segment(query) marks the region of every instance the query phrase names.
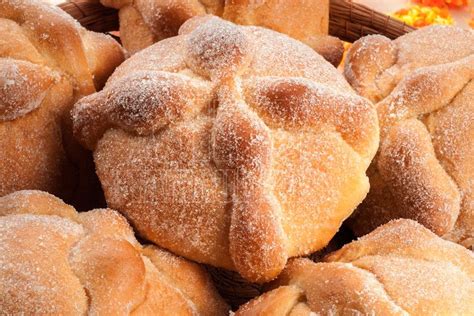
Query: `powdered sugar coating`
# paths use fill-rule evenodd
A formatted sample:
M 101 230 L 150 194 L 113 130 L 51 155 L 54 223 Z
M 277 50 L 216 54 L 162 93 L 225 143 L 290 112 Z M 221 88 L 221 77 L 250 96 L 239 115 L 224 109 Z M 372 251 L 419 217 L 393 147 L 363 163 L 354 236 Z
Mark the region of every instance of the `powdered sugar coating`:
M 264 311 L 272 311 L 274 315 L 288 315 L 301 309 L 323 315 L 348 314 L 379 315 L 395 315 L 470 314 L 474 306 L 471 298 L 474 294 L 474 254 L 460 245 L 442 239 L 421 225 L 411 220 L 396 220 L 383 225 L 367 235 L 346 245 L 341 249 L 327 256 L 325 262 L 315 263 L 307 259 L 295 259 L 291 261 L 280 276 L 270 287 L 275 289 L 241 307 L 236 314 L 240 316 L 251 315 Z
M 15 62 L 3 59 L 0 62 L 0 121 L 11 121 L 24 115 L 36 109 L 43 101 L 51 84 L 58 80 L 57 75 L 34 65 L 23 62 Z
M 398 83 L 406 76 L 415 70 L 422 67 L 438 65 L 454 62 L 474 54 L 474 38 L 473 31 L 450 26 L 433 25 L 407 34 L 392 41 L 380 35 L 367 36 L 356 42 L 350 52 L 346 60 L 345 71 L 346 78 L 360 94 L 372 100 L 377 102 L 388 96 Z
M 103 91 L 83 99 L 74 106 L 73 117 L 76 137 L 86 146 L 94 151 L 96 165 L 109 205 L 123 212 L 144 237 L 176 253 L 200 262 L 235 270 L 250 280 L 262 282 L 274 278 L 284 266 L 288 257 L 307 253 L 324 247 L 367 191 L 366 169 L 376 150 L 378 139 L 378 126 L 374 109 L 368 101 L 355 95 L 347 83 L 333 67 L 308 47 L 280 34 L 256 27 L 241 27 L 212 16 L 203 16 L 189 21 L 183 25 L 180 35 L 154 45 L 135 55 L 118 68 Z
M 474 76 L 474 31 L 451 27 L 434 26 L 422 29 L 393 41 L 379 36 L 361 39 L 350 53 L 345 74 L 359 93 L 376 101 L 381 130 L 381 146 L 371 174 L 372 191 L 356 213 L 352 225 L 358 234 L 362 234 L 393 218 L 410 218 L 418 221 L 438 234 L 469 247 L 473 247 L 474 223 L 472 192 L 473 163 L 472 154 L 474 129 L 471 123 L 473 110 L 472 83 Z M 372 53 L 373 48 L 379 49 L 379 54 Z
M 192 18 L 201 17 L 208 13 L 240 25 L 252 25 L 264 27 L 287 35 L 308 45 L 337 68 L 342 58 L 344 50 L 342 41 L 335 37 L 328 36 L 329 2 L 300 0 L 286 1 L 235 1 L 213 0 L 134 0 L 101 0 L 102 4 L 119 10 L 120 33 L 122 44 L 131 55 L 156 43 L 184 32 L 183 25 Z
M 11 215 L 1 218 L 0 231 L 1 238 L 0 243 L 1 252 L 0 259 L 2 290 L 0 305 L 5 313 L 12 313 L 22 311 L 32 313 L 85 313 L 87 304 L 86 297 L 78 281 L 70 271 L 67 261 L 67 257 L 61 256 L 63 249 L 71 247 L 84 233 L 80 225 L 58 217 L 51 216 L 47 217 L 34 215 Z M 26 237 L 27 231 L 40 233 Z M 73 299 L 73 304 L 66 304 L 69 299 Z M 14 251 L 14 249 L 20 249 L 24 248 L 24 251 Z M 36 239 L 35 245 L 28 244 Z
M 127 221 L 118 213 L 108 209 L 96 210 L 80 213 L 53 196 L 40 191 L 21 191 L 0 198 L 0 283 L 0 309 L 6 314 L 112 314 L 147 315 L 152 311 L 156 313 L 200 313 L 212 315 L 221 315 L 227 311 L 227 307 L 213 287 L 209 278 L 200 267 L 152 246 L 143 247 L 137 242 Z M 186 284 L 184 280 L 192 279 L 192 283 Z
M 104 65 L 93 65 L 94 61 L 87 58 L 94 58 L 95 56 L 86 57 L 84 49 L 88 44 L 81 41 L 101 42 L 92 35 L 79 25 L 80 24 L 59 8 L 40 1 L 30 0 L 1 0 L 0 5 L 0 12 L 1 24 L 10 24 L 10 20 L 17 23 L 20 27 L 10 26 L 9 32 L 14 31 L 17 35 L 23 37 L 22 44 L 35 46 L 30 55 L 20 58 L 34 63 L 41 60 L 41 64 L 49 66 L 54 69 L 58 69 L 63 73 L 70 77 L 76 91 L 83 95 L 94 91 L 94 84 L 93 75 L 96 69 Z M 14 51 L 10 52 L 5 48 L 1 48 L 4 53 L 1 57 L 17 57 L 18 53 Z M 108 49 L 117 49 L 112 43 L 110 38 L 102 38 L 102 42 L 107 42 Z M 123 58 L 123 56 L 114 56 L 105 51 L 105 54 L 113 58 L 109 63 L 117 63 L 117 59 Z M 13 34 L 9 33 L 4 45 L 8 45 Z
M 90 158 L 72 138 L 70 125 L 69 112 L 73 104 L 79 97 L 94 92 L 96 88 L 100 88 L 112 71 L 124 58 L 122 48 L 111 37 L 87 31 L 70 16 L 60 9 L 41 0 L 0 0 L 0 162 L 0 196 L 24 189 L 37 189 L 51 192 L 76 203 L 80 208 L 92 196 L 98 195 L 94 181 L 94 174 L 90 167 Z M 89 198 L 77 197 L 79 188 L 87 187 L 83 192 Z

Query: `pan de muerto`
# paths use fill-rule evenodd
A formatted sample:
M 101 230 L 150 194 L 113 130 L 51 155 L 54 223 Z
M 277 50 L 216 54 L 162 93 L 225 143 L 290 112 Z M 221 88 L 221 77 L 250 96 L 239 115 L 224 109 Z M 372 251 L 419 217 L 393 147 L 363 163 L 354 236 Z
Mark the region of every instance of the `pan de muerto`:
M 348 56 L 345 72 L 349 81 L 360 94 L 375 101 L 381 127 L 381 145 L 377 156 L 368 172 L 371 182 L 371 190 L 368 197 L 358 209 L 351 220 L 355 233 L 363 234 L 393 218 L 410 218 L 418 221 L 439 235 L 462 244 L 467 247 L 474 248 L 474 52 L 474 31 L 444 26 L 432 26 L 406 35 L 394 41 L 380 36 L 366 37 L 355 43 Z
M 272 285 L 273 290 L 248 303 L 240 308 L 235 316 L 266 315 L 278 316 L 321 315 L 471 315 L 474 310 L 474 254 L 462 246 L 442 239 L 415 221 L 403 219 L 385 224 L 362 238 L 347 245 L 327 257 L 325 262 L 315 263 L 307 259 L 293 259 L 287 266 L 284 271 Z
M 375 110 L 369 101 L 356 95 L 336 69 L 307 46 L 286 36 L 264 28 L 239 26 L 212 16 L 193 18 L 182 26 L 179 36 L 162 41 L 135 55 L 114 72 L 103 91 L 81 99 L 73 110 L 74 132 L 79 141 L 94 152 L 96 168 L 109 206 L 124 213 L 143 237 L 173 252 L 196 261 L 237 271 L 248 280 L 261 282 L 270 280 L 278 275 L 289 257 L 311 253 L 325 246 L 366 194 L 369 186 L 365 172 L 377 149 L 379 132 Z
M 83 172 L 87 155 L 79 150 L 81 146 L 73 144 L 70 116 L 71 107 L 79 97 L 94 92 L 103 85 L 116 66 L 122 62 L 124 57 L 121 47 L 111 38 L 105 35 L 87 31 L 64 12 L 41 1 L 25 0 L 1 0 L 0 5 L 0 182 L 0 196 L 22 189 L 38 189 L 50 192 L 71 200 L 74 192 L 82 185 L 89 186 L 85 181 Z
M 116 212 L 108 209 L 100 209 L 79 213 L 56 197 L 41 191 L 19 191 L 0 198 L 0 309 L 2 314 L 11 315 L 188 315 L 226 315 L 228 308 L 213 286 L 209 277 L 202 268 L 195 264 L 152 246 L 143 246 L 139 244 L 126 220 Z

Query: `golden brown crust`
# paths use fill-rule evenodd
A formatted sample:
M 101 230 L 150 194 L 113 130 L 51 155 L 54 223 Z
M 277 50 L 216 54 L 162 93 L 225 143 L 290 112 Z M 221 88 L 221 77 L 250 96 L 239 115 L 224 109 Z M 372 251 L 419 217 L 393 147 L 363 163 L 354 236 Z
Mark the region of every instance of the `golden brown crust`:
M 10 0 L 0 3 L 0 18 L 13 21 L 21 25 L 20 36 L 24 34 L 39 54 L 43 56 L 46 65 L 56 68 L 67 75 L 73 80 L 73 84 L 80 95 L 88 94 L 95 91 L 94 84 L 95 67 L 91 67 L 96 60 L 86 58 L 85 47 L 96 44 L 109 45 L 119 57 L 108 60 L 108 69 L 113 68 L 117 65 L 117 61 L 121 62 L 121 52 L 109 37 L 102 37 L 101 43 L 96 39 L 98 35 L 91 35 L 69 16 L 57 8 L 52 7 L 40 1 L 28 0 Z M 1 54 L 3 59 L 11 56 Z
M 378 86 L 376 80 L 380 75 L 380 73 L 392 67 L 397 62 L 397 52 L 396 47 L 392 41 L 384 36 L 376 35 L 364 37 L 354 43 L 351 47 L 345 60 L 345 76 L 349 82 L 359 94 L 369 99 L 374 102 L 379 101 L 384 97 L 382 88 Z M 384 87 L 391 84 L 387 83 Z
M 5 121 L 0 123 L 0 158 L 2 162 L 0 166 L 0 196 L 22 189 L 39 188 L 52 193 L 69 196 L 75 184 L 70 182 L 66 175 L 73 174 L 74 168 L 65 152 L 63 141 L 59 136 L 62 132 L 61 119 L 71 105 L 73 98 L 73 92 L 70 83 L 63 79 L 50 88 L 38 108 L 20 118 L 13 120 Z
M 133 1 L 119 1 L 101 0 L 102 4 L 119 9 L 121 38 L 125 48 L 133 54 L 163 39 L 177 35 L 180 27 L 190 18 L 206 14 L 212 14 L 241 25 L 253 25 L 265 27 L 288 35 L 310 46 L 336 67 L 341 61 L 344 50 L 342 41 L 336 38 L 328 36 L 329 16 L 329 0 L 304 0 L 290 1 L 268 0 L 261 1 L 237 0 L 226 1 L 222 0 L 187 0 L 173 1 L 169 0 L 149 1 L 145 0 Z
M 18 117 L 25 115 L 39 107 L 44 100 L 52 85 L 58 80 L 58 76 L 45 68 L 31 63 L 19 60 L 14 60 L 0 59 L 0 74 L 3 88 L 0 91 L 0 98 L 1 102 L 0 113 L 0 122 L 11 121 Z
M 73 208 L 51 195 L 40 191 L 20 191 L 0 199 L 0 246 L 2 253 L 0 257 L 0 309 L 7 314 L 80 314 L 90 313 L 102 315 L 119 314 L 147 315 L 151 313 L 181 313 L 185 315 L 222 315 L 227 312 L 227 307 L 210 282 L 206 273 L 197 265 L 153 247 L 143 248 L 136 240 L 130 227 L 124 218 L 112 210 L 95 210 L 78 214 Z M 193 280 L 187 284 L 183 279 Z
M 325 35 L 319 35 L 317 36 L 313 36 L 303 42 L 312 48 L 334 66 L 337 67 L 341 64 L 345 50 L 343 41 L 336 37 Z
M 241 307 L 235 314 L 236 316 L 247 315 L 263 316 L 278 315 L 289 315 L 298 303 L 299 302 L 304 299 L 304 292 L 298 287 L 289 285 L 291 286 L 282 286 L 275 290 L 262 294 L 259 298 L 255 299 Z
M 23 191 L 19 191 L 3 196 L 0 200 L 0 216 L 4 216 L 18 214 L 52 215 L 57 215 L 75 221 L 78 219 L 78 215 L 74 208 L 62 202 L 62 201 L 47 193 L 38 194 L 38 192 L 33 190 L 25 190 Z
M 255 25 L 265 27 L 287 35 L 301 41 L 311 47 L 336 67 L 341 62 L 344 49 L 342 41 L 337 38 L 328 36 L 329 18 L 329 1 L 325 0 L 302 0 L 290 1 L 268 0 L 257 2 L 249 0 L 233 0 L 226 1 L 222 17 L 225 19 L 241 25 Z
M 303 128 L 315 128 L 323 124 L 333 125 L 344 139 L 350 145 L 362 156 L 369 159 L 373 154 L 370 144 L 373 140 L 372 135 L 364 129 L 359 128 L 362 123 L 370 121 L 371 112 L 367 110 L 370 106 L 364 99 L 356 98 L 351 94 L 343 94 L 333 91 L 322 85 L 315 84 L 310 80 L 299 78 L 264 78 L 260 77 L 243 82 L 245 99 L 263 119 L 265 123 L 273 128 L 282 128 L 292 130 Z M 344 110 L 347 105 L 351 106 L 351 111 Z
M 82 32 L 82 41 L 85 53 L 88 63 L 89 70 L 93 78 L 95 88 L 97 91 L 101 90 L 110 76 L 118 65 L 122 63 L 124 59 L 124 55 L 122 47 L 112 38 L 105 34 L 86 31 Z
M 312 36 L 323 34 L 328 34 L 329 22 L 329 1 L 310 1 L 300 0 L 288 2 L 287 1 L 269 0 L 257 2 L 249 0 L 230 0 L 225 3 L 223 18 L 238 24 L 247 25 L 255 25 L 263 26 L 288 35 L 304 42 Z M 256 25 L 255 21 L 259 21 Z
M 350 262 L 355 261 L 364 256 L 390 256 L 401 257 L 406 256 L 421 260 L 436 262 L 437 261 L 446 261 L 450 262 L 467 274 L 470 278 L 474 277 L 474 267 L 472 264 L 473 256 L 472 252 L 466 250 L 454 243 L 439 238 L 429 230 L 423 228 L 422 226 L 411 220 L 400 219 L 391 221 L 370 233 L 345 246 L 340 250 L 333 253 L 326 257 L 326 261 Z
M 324 247 L 345 219 L 366 194 L 368 187 L 365 171 L 377 148 L 378 126 L 375 111 L 368 101 L 355 95 L 336 69 L 306 46 L 285 36 L 263 28 L 238 26 L 215 17 L 207 16 L 189 20 L 182 28 L 181 35 L 161 42 L 135 55 L 124 63 L 109 80 L 104 90 L 79 101 L 73 110 L 74 132 L 80 142 L 94 151 L 96 166 L 109 205 L 123 212 L 144 237 L 173 252 L 194 260 L 237 271 L 247 279 L 260 282 L 275 278 L 284 266 L 288 257 L 308 253 Z
M 124 46 L 130 54 L 136 53 L 146 47 L 151 45 L 157 41 L 154 35 L 149 29 L 142 17 L 140 13 L 136 8 L 131 5 L 127 5 L 120 9 L 119 13 L 120 27 L 119 25 L 120 37 L 121 41 Z
M 150 135 L 171 124 L 193 116 L 196 112 L 200 112 L 210 99 L 210 88 L 197 80 L 176 74 L 165 72 L 152 72 L 140 71 L 122 80 L 118 80 L 96 95 L 82 98 L 76 105 L 73 114 L 79 110 L 88 120 L 80 121 L 76 119 L 75 124 L 76 130 L 81 130 L 82 136 L 80 140 L 85 147 L 92 150 L 105 131 L 112 127 L 119 127 L 130 132 L 140 135 Z M 161 99 L 156 98 L 157 93 L 167 95 Z M 89 120 L 95 120 L 96 124 L 90 125 Z
M 48 5 L 44 1 L 24 0 L 5 0 L 0 3 L 0 103 L 0 162 L 0 196 L 22 189 L 41 189 L 71 199 L 78 185 L 77 181 L 83 181 L 84 170 L 84 157 L 76 157 L 79 146 L 67 137 L 68 131 L 69 110 L 74 102 L 80 97 L 101 88 L 115 67 L 123 61 L 124 56 L 121 47 L 110 37 L 85 30 L 69 16 L 59 9 Z M 79 164 L 81 175 L 76 170 Z
M 474 41 L 472 31 L 456 27 L 435 25 L 423 28 L 415 32 L 411 32 L 392 41 L 380 35 L 368 36 L 356 41 L 347 56 L 345 68 L 345 75 L 351 85 L 356 89 L 358 93 L 374 102 L 378 102 L 389 95 L 398 83 L 402 79 L 418 68 L 449 63 L 460 60 L 473 54 Z
M 432 145 L 430 136 L 424 125 L 416 119 L 402 121 L 391 129 L 382 145 L 378 159 L 377 166 L 382 178 L 390 184 L 389 190 L 398 203 L 400 217 L 414 219 L 441 236 L 452 230 L 459 215 L 460 199 L 460 194 L 456 185 L 438 162 Z
M 183 296 L 194 304 L 192 312 L 196 312 L 200 315 L 220 315 L 227 311 L 227 306 L 219 296 L 215 288 L 209 275 L 204 272 L 203 268 L 195 263 L 188 261 L 160 249 L 155 246 L 146 246 L 143 250 L 143 254 L 157 267 L 162 276 L 180 290 Z
M 323 263 L 314 263 L 307 259 L 292 259 L 281 275 L 271 286 L 275 289 L 251 301 L 240 308 L 236 315 L 258 315 L 262 311 L 272 311 L 271 315 L 291 315 L 298 313 L 308 316 L 310 311 L 325 315 L 332 314 L 395 315 L 448 314 L 469 314 L 474 306 L 470 298 L 474 293 L 474 255 L 468 250 L 454 243 L 443 240 L 416 222 L 409 220 L 397 220 L 382 226 L 371 233 L 329 255 Z M 285 306 L 285 310 L 271 309 L 275 306 Z M 291 297 L 289 293 L 297 293 L 298 299 Z M 276 304 L 274 297 L 280 298 Z
M 208 13 L 214 8 L 213 3 L 207 5 L 198 0 L 184 0 L 180 1 L 166 0 L 153 1 L 143 0 L 128 1 L 100 0 L 103 5 L 119 9 L 121 39 L 124 46 L 131 55 L 149 46 L 154 43 L 173 36 L 177 35 L 180 26 L 190 18 Z
M 473 92 L 474 66 L 474 32 L 450 27 L 437 26 L 423 29 L 393 41 L 377 36 L 364 38 L 356 43 L 350 53 L 346 67 L 346 77 L 360 94 L 378 102 L 377 108 L 381 129 L 381 147 L 371 169 L 371 190 L 368 197 L 355 213 L 350 222 L 357 234 L 361 235 L 393 218 L 410 218 L 418 221 L 439 235 L 460 243 L 468 247 L 473 247 L 474 226 L 473 189 L 470 182 L 474 173 L 474 163 L 472 159 L 474 126 L 471 119 L 474 114 Z

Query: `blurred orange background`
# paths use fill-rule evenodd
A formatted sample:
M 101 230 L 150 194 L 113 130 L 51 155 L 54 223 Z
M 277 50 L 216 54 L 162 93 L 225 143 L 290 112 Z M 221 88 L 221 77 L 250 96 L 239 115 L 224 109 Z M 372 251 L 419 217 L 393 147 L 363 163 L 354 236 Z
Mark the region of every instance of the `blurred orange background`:
M 392 13 L 402 8 L 408 7 L 412 4 L 410 1 L 404 0 L 355 0 L 354 2 L 362 3 L 374 9 L 384 13 Z M 457 26 L 468 27 L 468 23 L 470 16 L 470 12 L 474 7 L 471 0 L 470 8 L 460 9 L 451 9 L 450 12 L 456 22 Z

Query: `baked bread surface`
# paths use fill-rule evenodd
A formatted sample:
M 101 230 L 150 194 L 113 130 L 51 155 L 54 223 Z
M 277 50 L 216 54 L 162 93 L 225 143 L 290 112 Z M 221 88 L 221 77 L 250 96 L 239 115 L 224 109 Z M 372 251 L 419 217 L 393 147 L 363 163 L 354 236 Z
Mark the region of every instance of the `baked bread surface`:
M 77 148 L 73 145 L 69 112 L 74 102 L 81 96 L 95 92 L 95 88 L 101 88 L 115 67 L 123 61 L 124 57 L 121 47 L 110 37 L 85 30 L 69 16 L 58 8 L 49 6 L 42 1 L 22 0 L 5 0 L 0 2 L 0 163 L 0 196 L 22 189 L 40 189 L 68 198 L 78 186 L 77 166 L 83 162 L 73 160 L 84 160 Z
M 116 212 L 109 209 L 100 209 L 79 213 L 56 197 L 41 191 L 19 191 L 0 198 L 0 309 L 3 314 L 14 315 L 20 314 L 31 315 L 47 314 L 66 315 L 226 315 L 228 308 L 218 294 L 204 270 L 196 264 L 175 256 L 154 246 L 143 246 L 139 244 L 126 220 Z
M 283 33 L 303 42 L 311 47 L 333 64 L 337 66 L 341 61 L 344 50 L 342 42 L 336 38 L 328 36 L 329 18 L 329 0 L 294 0 L 290 1 L 268 0 L 251 1 L 247 0 L 143 0 L 100 0 L 103 5 L 119 9 L 120 27 L 121 38 L 124 46 L 131 54 L 135 53 L 161 40 L 177 35 L 180 27 L 184 22 L 193 17 L 206 14 L 212 14 L 238 24 L 261 26 Z
M 196 261 L 237 271 L 251 281 L 267 281 L 277 276 L 289 257 L 310 253 L 324 247 L 337 231 L 341 223 L 364 198 L 369 188 L 365 171 L 377 149 L 379 133 L 375 110 L 367 100 L 357 96 L 337 70 L 308 47 L 286 36 L 263 28 L 239 26 L 212 16 L 190 19 L 182 26 L 179 36 L 162 41 L 130 58 L 114 72 L 103 91 L 84 98 L 76 104 L 73 113 L 75 135 L 83 145 L 94 151 L 95 163 L 109 206 L 125 214 L 143 237 L 173 252 Z
M 470 248 L 474 247 L 474 129 L 474 31 L 452 27 L 432 26 L 413 32 L 393 41 L 380 36 L 370 36 L 356 42 L 348 55 L 345 73 L 350 83 L 359 93 L 375 102 L 381 127 L 381 147 L 369 171 L 371 190 L 367 198 L 354 215 L 352 225 L 357 234 L 361 235 L 394 218 L 410 218 L 418 221 L 439 235 L 460 243 Z
M 402 219 L 389 222 L 367 235 L 347 245 L 326 257 L 325 262 L 315 263 L 307 259 L 292 259 L 284 271 L 272 285 L 274 289 L 242 306 L 236 314 L 240 316 L 255 315 L 311 315 L 311 312 L 323 315 L 471 315 L 474 309 L 474 256 L 472 252 L 457 244 L 442 239 L 413 220 Z

